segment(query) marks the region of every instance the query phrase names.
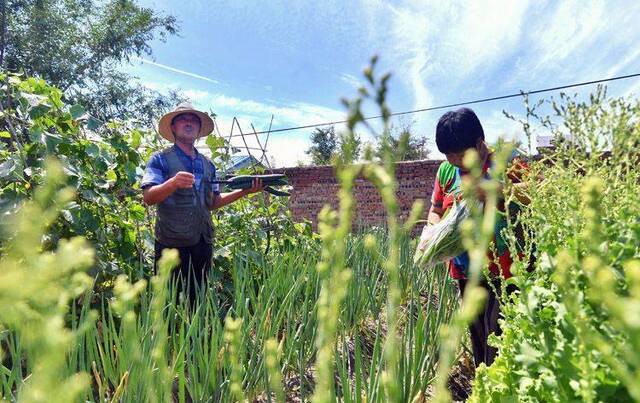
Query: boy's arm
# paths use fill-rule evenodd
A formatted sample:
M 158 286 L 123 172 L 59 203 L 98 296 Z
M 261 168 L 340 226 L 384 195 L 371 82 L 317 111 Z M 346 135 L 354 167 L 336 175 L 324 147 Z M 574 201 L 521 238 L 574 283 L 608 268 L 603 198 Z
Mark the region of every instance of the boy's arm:
M 433 190 L 431 198 L 431 206 L 428 213 L 427 220 L 428 224 L 437 224 L 441 219 L 445 212 L 443 207 L 444 203 L 444 196 L 445 196 L 443 188 L 440 182 L 440 168 L 439 168 L 435 178 L 434 183 Z
M 526 205 L 530 204 L 531 201 L 528 195 L 529 191 L 529 182 L 524 180 L 525 176 L 529 171 L 529 165 L 525 160 L 516 159 L 507 172 L 507 177 L 510 181 L 512 186 L 512 194 L 521 204 Z
M 511 192 L 517 201 L 523 205 L 527 205 L 530 204 L 530 199 L 528 195 L 529 189 L 529 183 L 519 182 L 517 183 L 511 183 Z M 504 203 L 505 199 L 505 187 L 503 183 L 498 183 L 497 187 L 497 191 L 498 199 L 499 203 Z M 476 193 L 478 200 L 482 202 L 486 202 L 486 194 L 483 189 L 478 189 Z
M 510 182 L 510 187 L 511 194 L 517 201 L 523 205 L 528 205 L 531 201 L 528 195 L 530 190 L 529 186 L 529 182 L 523 181 L 524 176 L 528 170 L 528 163 L 521 161 L 515 161 L 512 167 L 508 169 L 505 180 Z M 505 195 L 505 184 L 502 182 L 498 182 L 497 193 L 500 204 L 503 204 L 507 195 Z M 476 195 L 481 202 L 485 202 L 486 196 L 485 191 L 478 187 L 476 191 Z
M 427 220 L 429 224 L 437 224 L 441 219 L 444 213 L 444 211 L 441 207 L 437 207 L 433 205 L 432 205 L 429 210 Z
M 513 183 L 513 194 L 516 199 L 521 203 L 524 205 L 528 205 L 531 201 L 528 195 L 529 191 L 529 188 L 528 183 Z

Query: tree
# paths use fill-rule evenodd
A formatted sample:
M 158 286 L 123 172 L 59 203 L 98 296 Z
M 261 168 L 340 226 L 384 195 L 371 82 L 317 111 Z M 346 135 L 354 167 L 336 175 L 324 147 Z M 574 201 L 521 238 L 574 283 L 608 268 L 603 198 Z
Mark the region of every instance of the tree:
M 174 97 L 162 95 L 143 87 L 120 69 L 123 63 L 127 63 L 134 57 L 151 55 L 150 42 L 157 38 L 164 40 L 167 36 L 176 34 L 178 28 L 175 17 L 163 15 L 149 8 L 141 7 L 133 0 L 1 0 L 0 17 L 4 23 L 0 35 L 0 68 L 12 71 L 19 71 L 44 78 L 48 83 L 62 89 L 71 101 L 83 103 L 90 113 L 102 119 L 135 117 L 141 119 L 146 119 L 159 112 L 158 107 L 164 109 L 175 101 Z
M 398 161 L 405 161 L 427 159 L 431 151 L 426 137 L 418 137 L 413 133 L 411 124 L 405 124 L 399 127 L 391 127 L 387 139 L 387 145 L 396 155 Z M 385 144 L 380 138 L 376 147 L 375 156 L 382 159 L 385 148 Z
M 312 157 L 312 165 L 326 165 L 331 164 L 333 156 L 339 152 L 343 153 L 348 152 L 354 161 L 358 159 L 362 148 L 362 142 L 360 137 L 356 135 L 348 139 L 345 133 L 337 133 L 336 135 L 334 125 L 327 128 L 316 128 L 311 137 L 312 146 L 305 152 Z
M 306 151 L 306 154 L 310 155 L 312 160 L 312 164 L 317 165 L 326 165 L 331 163 L 331 159 L 337 150 L 338 146 L 338 140 L 333 126 L 326 128 L 316 128 L 312 134 L 311 137 L 312 146 Z

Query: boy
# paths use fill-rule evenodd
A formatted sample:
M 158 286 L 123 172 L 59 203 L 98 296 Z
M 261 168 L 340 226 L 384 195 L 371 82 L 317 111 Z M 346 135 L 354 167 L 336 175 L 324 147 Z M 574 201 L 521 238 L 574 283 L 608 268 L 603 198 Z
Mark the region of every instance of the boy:
M 482 126 L 476 114 L 470 108 L 462 108 L 455 111 L 449 111 L 440 118 L 436 130 L 436 143 L 439 150 L 448 159 L 439 166 L 435 182 L 428 219 L 429 223 L 434 224 L 440 221 L 448 209 L 452 207 L 455 200 L 460 198 L 462 177 L 468 173 L 462 162 L 466 152 L 475 148 L 479 156 L 483 175 L 487 176 L 492 164 L 492 154 L 486 144 Z M 498 215 L 493 246 L 496 252 L 488 251 L 489 270 L 492 274 L 493 289 L 488 283 L 486 279 L 481 281 L 481 286 L 486 289 L 488 297 L 486 304 L 470 327 L 473 354 L 476 367 L 483 363 L 490 366 L 496 355 L 496 348 L 487 345 L 488 336 L 493 332 L 498 336 L 501 332 L 497 322 L 500 314 L 499 296 L 494 291 L 500 292 L 500 274 L 506 278 L 511 277 L 510 267 L 512 262 L 511 255 L 498 231 L 506 225 L 504 216 Z M 458 283 L 461 295 L 464 295 L 470 258 L 466 252 L 449 262 L 449 273 Z M 520 173 L 527 167 L 515 154 L 512 158 L 513 165 L 506 176 L 514 183 L 520 183 Z M 526 197 L 520 192 L 518 199 L 526 203 Z M 510 286 L 507 292 L 511 292 Z

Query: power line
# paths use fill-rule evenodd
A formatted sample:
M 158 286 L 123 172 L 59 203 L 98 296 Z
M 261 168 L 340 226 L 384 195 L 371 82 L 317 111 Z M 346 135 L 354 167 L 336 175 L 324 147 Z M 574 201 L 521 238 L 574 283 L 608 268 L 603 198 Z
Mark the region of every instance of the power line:
M 407 111 L 393 113 L 389 116 L 398 116 L 423 112 L 468 105 L 488 102 L 529 95 L 536 94 L 589 85 L 637 77 L 640 77 L 640 73 L 632 74 L 583 82 L 560 86 L 552 87 L 536 90 L 486 98 L 437 106 Z M 253 132 L 254 135 L 273 133 L 320 127 L 347 123 L 347 120 L 336 121 L 314 124 L 275 129 L 266 131 Z M 381 114 L 374 116 L 366 117 L 362 120 L 368 120 L 379 119 L 383 117 Z M 233 135 L 230 137 L 236 137 L 242 135 Z

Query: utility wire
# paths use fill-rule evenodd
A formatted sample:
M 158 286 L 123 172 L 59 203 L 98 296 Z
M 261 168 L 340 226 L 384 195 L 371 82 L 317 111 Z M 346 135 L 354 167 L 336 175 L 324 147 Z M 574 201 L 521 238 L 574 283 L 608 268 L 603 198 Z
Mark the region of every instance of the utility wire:
M 536 90 L 526 92 L 522 92 L 499 96 L 437 106 L 401 112 L 391 113 L 390 116 L 398 116 L 436 110 L 474 104 L 489 102 L 499 100 L 536 94 L 589 85 L 626 79 L 636 77 L 640 77 L 640 73 L 632 74 L 583 82 L 560 86 L 552 87 Z M 306 129 L 347 123 L 347 120 L 336 121 L 314 124 L 291 127 L 275 129 L 266 131 L 262 131 L 251 133 L 255 135 Z M 382 118 L 382 115 L 366 117 L 362 120 L 370 120 Z M 230 137 L 243 136 L 241 135 L 233 135 Z

